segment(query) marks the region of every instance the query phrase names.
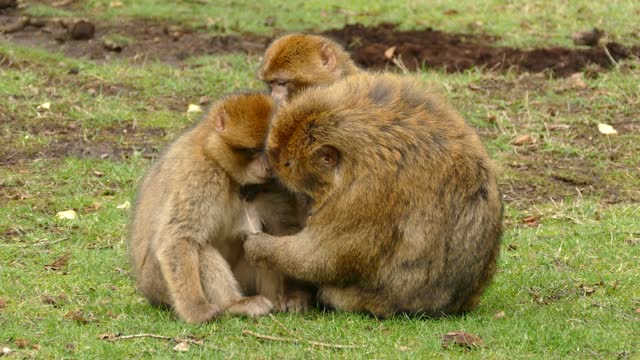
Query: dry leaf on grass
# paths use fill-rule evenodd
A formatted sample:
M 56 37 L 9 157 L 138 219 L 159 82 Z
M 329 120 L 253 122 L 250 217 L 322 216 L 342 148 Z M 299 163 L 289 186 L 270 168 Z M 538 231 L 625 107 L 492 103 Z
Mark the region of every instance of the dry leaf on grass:
M 535 139 L 530 135 L 526 134 L 528 135 L 522 135 L 517 137 L 512 143 L 513 145 L 520 146 L 524 145 L 531 144 L 535 143 Z
M 187 352 L 189 349 L 189 343 L 185 341 L 183 341 L 174 346 L 173 349 L 174 351 L 183 352 Z
M 397 46 L 393 46 L 385 50 L 384 54 L 385 58 L 390 59 L 392 59 L 394 55 L 397 48 Z
M 539 224 L 540 216 L 531 216 L 523 218 L 522 217 L 522 222 L 525 226 L 530 227 L 537 227 Z
M 93 321 L 97 321 L 96 320 L 91 312 L 88 316 L 85 316 L 82 310 L 74 310 L 67 312 L 64 316 L 65 320 L 66 319 L 72 320 L 80 324 L 86 324 Z
M 129 209 L 130 207 L 131 206 L 129 201 L 125 201 L 125 202 L 117 206 L 118 209 Z
M 39 105 L 38 105 L 36 109 L 39 111 L 46 110 L 50 110 L 51 106 L 51 104 L 50 102 L 46 102 Z
M 14 352 L 13 351 L 13 350 L 7 347 L 3 347 L 1 352 L 0 355 L 8 355 Z
M 610 125 L 602 123 L 599 123 L 598 126 L 598 131 L 603 134 L 608 135 L 613 135 L 617 134 L 617 130 L 616 130 Z
M 57 259 L 52 263 L 48 265 L 45 265 L 45 269 L 51 271 L 58 271 L 60 270 L 67 265 L 70 258 L 70 254 L 68 253 L 63 255 Z
M 56 214 L 56 218 L 62 220 L 71 220 L 76 219 L 77 215 L 77 212 L 74 210 L 67 210 L 65 211 L 61 211 L 57 213 Z
M 0 298 L 0 309 L 5 308 L 7 304 L 6 300 L 4 298 Z
M 17 348 L 22 349 L 27 348 L 25 347 L 29 346 L 30 342 L 29 340 L 22 338 L 18 338 L 20 339 L 16 339 L 14 342 Z
M 198 105 L 194 104 L 189 104 L 188 106 L 187 113 L 191 113 L 202 112 L 202 107 Z
M 450 332 L 442 336 L 442 348 L 449 348 L 449 346 L 454 345 L 463 347 L 471 349 L 484 346 L 483 340 L 477 335 L 472 334 L 461 331 L 456 331 Z
M 504 311 L 500 311 L 498 312 L 492 317 L 496 320 L 501 319 L 505 317 L 506 317 L 506 313 Z

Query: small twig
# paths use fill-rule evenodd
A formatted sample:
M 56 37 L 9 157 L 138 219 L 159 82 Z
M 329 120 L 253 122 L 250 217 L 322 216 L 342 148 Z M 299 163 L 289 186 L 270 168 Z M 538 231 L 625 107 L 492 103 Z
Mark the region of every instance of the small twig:
M 603 45 L 603 47 L 604 51 L 608 58 L 611 62 L 613 66 L 617 69 L 619 68 L 619 64 L 617 62 L 612 56 L 609 51 L 606 45 Z
M 267 335 L 260 334 L 249 330 L 243 330 L 242 333 L 244 335 L 248 335 L 253 336 L 260 339 L 279 342 L 304 343 L 314 346 L 339 349 L 347 349 L 360 348 L 363 346 L 355 345 L 332 344 L 330 343 L 320 342 L 291 338 L 279 337 Z
M 0 246 L 4 246 L 8 247 L 11 246 L 15 246 L 19 248 L 31 247 L 36 246 L 47 245 L 47 246 L 62 242 L 63 241 L 67 240 L 69 238 L 62 238 L 64 239 L 60 239 L 53 241 L 43 241 L 35 243 L 24 244 L 16 245 L 10 243 L 6 244 L 1 244 Z
M 283 324 L 278 320 L 277 319 L 273 314 L 269 314 L 270 318 L 282 329 L 291 336 L 296 339 L 299 339 L 299 337 L 297 336 L 291 331 Z
M 139 338 L 153 338 L 168 341 L 173 341 L 177 343 L 185 342 L 191 344 L 203 346 L 203 340 L 187 339 L 181 339 L 160 335 L 154 334 L 144 333 L 142 334 L 123 335 L 115 334 L 106 334 L 98 335 L 98 338 L 102 340 L 112 341 L 125 340 Z

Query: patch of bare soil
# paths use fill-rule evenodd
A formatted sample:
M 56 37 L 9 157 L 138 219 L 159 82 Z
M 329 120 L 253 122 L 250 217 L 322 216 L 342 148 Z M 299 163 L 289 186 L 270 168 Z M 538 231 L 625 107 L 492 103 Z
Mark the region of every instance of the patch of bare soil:
M 73 123 L 36 121 L 26 124 L 12 123 L 12 131 L 24 131 L 30 134 L 48 137 L 52 140 L 46 145 L 36 147 L 29 150 L 22 149 L 18 150 L 6 147 L 0 147 L 0 166 L 9 166 L 41 158 L 62 158 L 72 156 L 83 158 L 95 158 L 126 159 L 137 153 L 144 157 L 151 157 L 159 152 L 159 144 L 166 135 L 165 130 L 161 128 L 145 128 L 137 127 L 132 121 L 117 126 L 99 130 L 89 136 L 85 135 L 78 125 Z
M 382 24 L 372 28 L 355 24 L 321 33 L 342 43 L 351 53 L 355 61 L 362 67 L 379 69 L 394 66 L 400 62 L 410 70 L 423 68 L 442 68 L 450 72 L 457 72 L 476 67 L 497 71 L 512 70 L 525 72 L 538 72 L 549 71 L 557 76 L 566 76 L 582 70 L 589 64 L 603 69 L 610 68 L 616 62 L 640 55 L 640 46 L 627 47 L 614 42 L 587 48 L 568 48 L 556 47 L 527 50 L 507 47 L 496 47 L 491 44 L 495 39 L 490 37 L 447 33 L 427 28 L 422 30 L 400 31 L 391 24 Z M 132 20 L 116 22 L 90 21 L 47 18 L 29 18 L 20 15 L 19 10 L 9 14 L 0 15 L 0 38 L 26 45 L 44 47 L 51 50 L 61 51 L 70 56 L 101 60 L 116 58 L 125 58 L 137 61 L 156 60 L 178 63 L 192 56 L 234 52 L 261 54 L 274 38 L 253 34 L 218 36 L 201 33 L 174 25 L 148 21 Z
M 598 47 L 576 49 L 556 47 L 528 50 L 506 47 L 495 47 L 490 44 L 491 38 L 447 33 L 428 28 L 423 30 L 399 31 L 391 24 L 384 24 L 370 28 L 358 24 L 346 26 L 342 29 L 328 31 L 324 33 L 346 45 L 356 62 L 367 68 L 382 68 L 393 65 L 393 59 L 400 59 L 409 70 L 415 70 L 423 67 L 432 68 L 442 68 L 450 72 L 458 72 L 474 67 L 479 67 L 498 71 L 510 69 L 518 71 L 535 72 L 550 71 L 557 76 L 567 76 L 584 69 L 587 65 L 592 64 L 604 68 L 610 68 L 618 61 L 640 55 L 640 46 L 626 47 L 613 41 Z

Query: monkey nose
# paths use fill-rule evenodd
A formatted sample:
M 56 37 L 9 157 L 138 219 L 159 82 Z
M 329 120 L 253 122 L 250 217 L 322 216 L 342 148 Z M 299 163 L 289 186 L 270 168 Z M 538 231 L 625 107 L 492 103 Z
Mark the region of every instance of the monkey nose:
M 265 170 L 265 175 L 268 177 L 273 177 L 273 172 L 271 168 L 269 167 L 265 167 L 264 172 Z

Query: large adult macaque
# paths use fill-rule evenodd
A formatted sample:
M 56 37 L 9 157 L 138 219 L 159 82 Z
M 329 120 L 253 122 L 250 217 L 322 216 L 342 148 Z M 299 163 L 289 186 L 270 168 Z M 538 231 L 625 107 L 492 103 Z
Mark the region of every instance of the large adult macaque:
M 294 235 L 278 237 L 262 233 L 248 236 L 244 246 L 247 258 L 255 264 L 277 269 L 294 278 L 319 284 L 319 301 L 341 310 L 370 313 L 382 317 L 400 313 L 425 314 L 431 316 L 460 313 L 474 309 L 495 272 L 502 229 L 502 206 L 497 184 L 495 167 L 474 130 L 448 105 L 416 79 L 394 75 L 362 73 L 339 81 L 333 85 L 308 89 L 280 107 L 272 122 L 267 141 L 268 159 L 279 179 L 292 191 L 306 194 L 313 202 L 304 230 Z

